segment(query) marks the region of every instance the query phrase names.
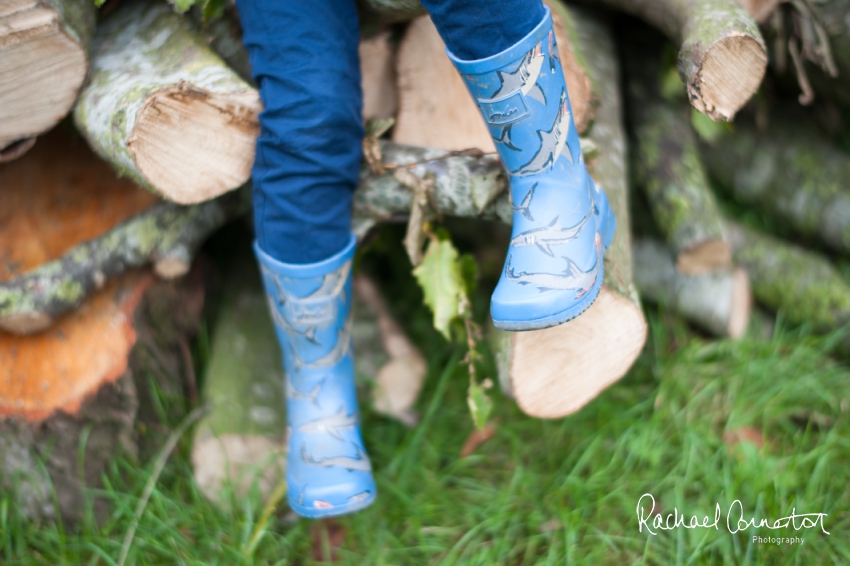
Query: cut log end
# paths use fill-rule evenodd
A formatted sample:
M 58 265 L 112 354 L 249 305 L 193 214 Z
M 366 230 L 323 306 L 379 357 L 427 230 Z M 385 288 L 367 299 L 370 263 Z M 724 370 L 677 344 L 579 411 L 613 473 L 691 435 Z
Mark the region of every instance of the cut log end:
M 752 296 L 749 277 L 746 270 L 742 268 L 737 268 L 733 270 L 733 284 L 731 306 L 731 310 L 727 332 L 729 337 L 734 339 L 739 338 L 746 332 L 749 323 L 752 306 Z
M 739 109 L 749 100 L 759 87 L 765 74 L 767 65 L 767 57 L 764 46 L 752 36 L 741 33 L 736 33 L 722 38 L 712 44 L 702 58 L 698 71 L 690 80 L 686 80 L 688 92 L 691 102 L 696 109 L 716 121 L 731 121 Z
M 732 259 L 732 252 L 730 247 L 725 241 L 719 240 L 710 240 L 699 244 L 689 249 L 678 254 L 676 265 L 676 269 L 683 274 L 695 275 L 719 269 L 727 268 L 731 265 Z
M 154 270 L 157 275 L 163 279 L 174 279 L 186 275 L 189 271 L 191 267 L 191 261 L 185 259 L 174 257 L 169 257 L 156 262 L 154 265 Z
M 148 97 L 138 115 L 136 126 L 127 144 L 142 176 L 168 199 L 181 204 L 193 204 L 212 199 L 245 183 L 249 178 L 259 126 L 257 115 L 261 108 L 259 97 L 256 91 L 229 93 L 213 93 L 186 83 L 161 90 Z
M 229 502 L 225 500 L 225 485 L 230 484 L 236 497 L 244 497 L 249 494 L 255 481 L 263 500 L 267 499 L 284 476 L 286 464 L 286 449 L 285 445 L 261 435 L 253 434 L 223 434 L 219 436 L 209 436 L 195 441 L 191 456 L 196 482 L 202 493 L 217 504 L 224 506 Z
M 578 411 L 607 387 L 622 377 L 629 369 L 643 348 L 647 332 L 647 326 L 640 308 L 628 299 L 603 287 L 596 301 L 585 313 L 568 323 L 543 330 L 513 333 L 510 364 L 511 388 L 519 406 L 528 415 L 539 418 L 560 418 Z M 565 367 L 570 367 L 570 379 L 565 379 Z
M 32 30 L 32 34 L 24 40 L 12 41 L 9 19 L 0 17 L 0 122 L 2 129 L 0 136 L 0 151 L 7 153 L 13 152 L 12 146 L 51 128 L 70 110 L 84 81 L 87 71 L 87 55 L 83 48 L 59 29 L 55 22 Z M 48 12 L 55 18 L 55 11 L 43 8 L 39 11 Z

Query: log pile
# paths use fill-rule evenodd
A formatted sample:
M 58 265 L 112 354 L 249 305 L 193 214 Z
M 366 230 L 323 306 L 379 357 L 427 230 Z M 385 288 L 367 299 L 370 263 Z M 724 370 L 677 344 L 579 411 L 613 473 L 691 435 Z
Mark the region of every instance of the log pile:
M 96 23 L 93 2 L 80 0 L 9 0 L 0 6 L 0 369 L 0 459 L 10 478 L 33 477 L 31 486 L 20 492 L 30 513 L 76 515 L 85 485 L 95 485 L 113 445 L 138 450 L 135 421 L 146 418 L 146 396 L 135 379 L 151 360 L 151 343 L 174 377 L 186 373 L 186 345 L 204 295 L 192 263 L 207 236 L 250 211 L 249 176 L 261 107 L 232 7 L 216 21 L 177 12 L 166 1 L 122 0 Z M 643 347 L 648 332 L 640 298 L 680 315 L 706 334 L 732 339 L 746 332 L 752 299 L 818 331 L 830 331 L 850 321 L 850 287 L 832 258 L 850 253 L 850 159 L 834 138 L 848 127 L 833 119 L 831 138 L 780 87 L 747 104 L 768 72 L 772 81 L 792 66 L 807 104 L 828 98 L 834 117 L 850 102 L 849 1 L 789 2 L 746 0 L 603 0 L 607 13 L 549 0 L 576 123 L 589 169 L 608 193 L 619 227 L 606 259 L 604 286 L 592 308 L 570 323 L 538 332 L 493 333 L 502 385 L 531 416 L 552 418 L 574 413 L 626 374 Z M 450 216 L 512 222 L 506 179 L 489 134 L 447 56 L 436 30 L 416 0 L 362 0 L 363 39 L 360 48 L 363 87 L 368 153 L 354 201 L 354 230 L 361 238 L 377 223 L 403 221 L 426 205 L 435 218 Z M 241 493 L 255 480 L 266 495 L 281 479 L 283 377 L 261 296 L 253 276 L 227 281 L 202 398 L 214 408 L 197 427 L 194 462 L 199 486 L 220 502 L 225 478 Z M 374 379 L 373 407 L 411 426 L 426 364 L 368 280 L 356 280 L 358 372 Z M 429 180 L 428 194 L 416 196 L 398 170 Z M 84 474 L 77 473 L 75 457 L 83 434 L 90 438 Z M 61 492 L 56 510 L 43 498 L 48 480 Z M 156 317 L 188 310 L 172 327 Z M 737 116 L 734 128 L 714 124 Z M 632 16 L 658 28 L 653 34 Z M 169 386 L 182 392 L 182 376 Z M 74 119 L 54 127 L 70 111 Z

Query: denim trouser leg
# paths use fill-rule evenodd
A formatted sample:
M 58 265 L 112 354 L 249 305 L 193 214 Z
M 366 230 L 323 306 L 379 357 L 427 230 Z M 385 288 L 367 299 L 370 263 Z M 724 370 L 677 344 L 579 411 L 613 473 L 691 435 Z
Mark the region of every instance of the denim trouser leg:
M 287 263 L 316 263 L 345 248 L 350 234 L 352 193 L 357 185 L 362 154 L 362 98 L 358 55 L 359 25 L 355 0 L 312 0 L 301 2 L 282 0 L 237 0 L 246 46 L 265 109 L 260 117 L 261 129 L 253 171 L 255 228 L 259 247 L 276 260 Z M 544 18 L 541 0 L 423 0 L 446 44 L 457 57 L 477 60 L 500 52 L 520 40 Z

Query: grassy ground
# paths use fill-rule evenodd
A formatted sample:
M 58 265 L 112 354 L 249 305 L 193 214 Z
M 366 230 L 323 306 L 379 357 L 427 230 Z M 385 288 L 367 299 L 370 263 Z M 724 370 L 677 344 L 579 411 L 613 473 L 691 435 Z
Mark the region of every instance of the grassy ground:
M 295 519 L 282 504 L 262 530 L 257 528 L 263 505 L 254 497 L 234 502 L 231 511 L 220 511 L 204 500 L 191 481 L 188 435 L 183 438 L 158 481 L 138 527 L 126 564 L 310 564 L 344 531 L 338 562 L 345 564 L 545 565 L 552 564 L 850 564 L 850 418 L 850 370 L 826 356 L 829 340 L 809 337 L 804 330 L 776 330 L 770 339 L 751 337 L 736 342 L 703 340 L 669 315 L 649 310 L 650 341 L 631 373 L 577 414 L 554 422 L 529 419 L 499 393 L 494 391 L 496 435 L 467 459 L 457 456 L 472 426 L 466 406 L 467 371 L 457 363 L 463 352 L 433 333 L 406 269 L 380 241 L 364 261 L 366 268 L 383 270 L 396 308 L 429 360 L 430 374 L 419 406 L 424 419 L 413 431 L 363 408 L 364 432 L 379 486 L 379 501 L 370 509 L 340 520 L 334 529 Z M 79 526 L 29 522 L 18 515 L 12 494 L 0 494 L 0 564 L 115 564 L 154 462 L 133 462 L 116 458 L 98 494 L 111 502 L 112 514 L 99 523 L 90 517 Z M 652 493 L 661 512 L 714 517 L 716 503 L 722 511 L 718 529 L 678 529 L 650 534 L 640 531 L 635 508 L 642 494 Z M 726 514 L 735 499 L 740 500 L 745 518 L 779 519 L 792 513 L 827 513 L 823 526 L 804 530 L 752 528 L 733 534 L 726 528 Z M 803 545 L 752 543 L 752 536 L 805 537 Z M 486 280 L 476 309 L 486 311 Z M 484 360 L 481 371 L 493 373 L 492 363 Z

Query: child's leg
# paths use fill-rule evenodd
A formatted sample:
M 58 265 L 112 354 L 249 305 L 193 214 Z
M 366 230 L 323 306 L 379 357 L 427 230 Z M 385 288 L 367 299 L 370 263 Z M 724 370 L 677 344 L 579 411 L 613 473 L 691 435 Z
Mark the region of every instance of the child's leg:
M 253 71 L 265 106 L 253 174 L 257 254 L 286 368 L 287 419 L 289 452 L 286 473 L 290 508 L 300 514 L 314 519 L 352 512 L 371 504 L 377 492 L 360 433 L 350 336 L 351 270 L 356 240 L 350 233 L 351 200 L 359 175 L 363 132 L 358 54 L 358 21 L 354 0 L 309 0 L 301 3 L 284 0 L 239 0 L 238 5 Z
M 542 21 L 546 13 L 541 0 L 421 0 L 422 5 L 426 8 L 445 43 L 448 50 L 461 60 L 478 60 L 500 53 L 520 41 Z
M 264 105 L 253 173 L 255 230 L 260 248 L 277 260 L 290 263 L 308 263 L 321 260 L 343 249 L 349 240 L 352 194 L 357 185 L 362 153 L 362 101 L 358 53 L 359 31 L 355 0 L 312 0 L 305 2 L 273 0 L 238 0 L 237 4 L 253 71 Z
M 491 314 L 496 327 L 512 331 L 541 329 L 560 324 L 580 315 L 596 299 L 603 279 L 603 253 L 613 237 L 615 221 L 604 193 L 587 175 L 571 110 L 549 10 L 538 0 L 422 0 L 448 47 L 449 56 L 461 74 L 487 123 L 510 179 L 514 209 L 512 235 L 503 272 L 491 300 Z

